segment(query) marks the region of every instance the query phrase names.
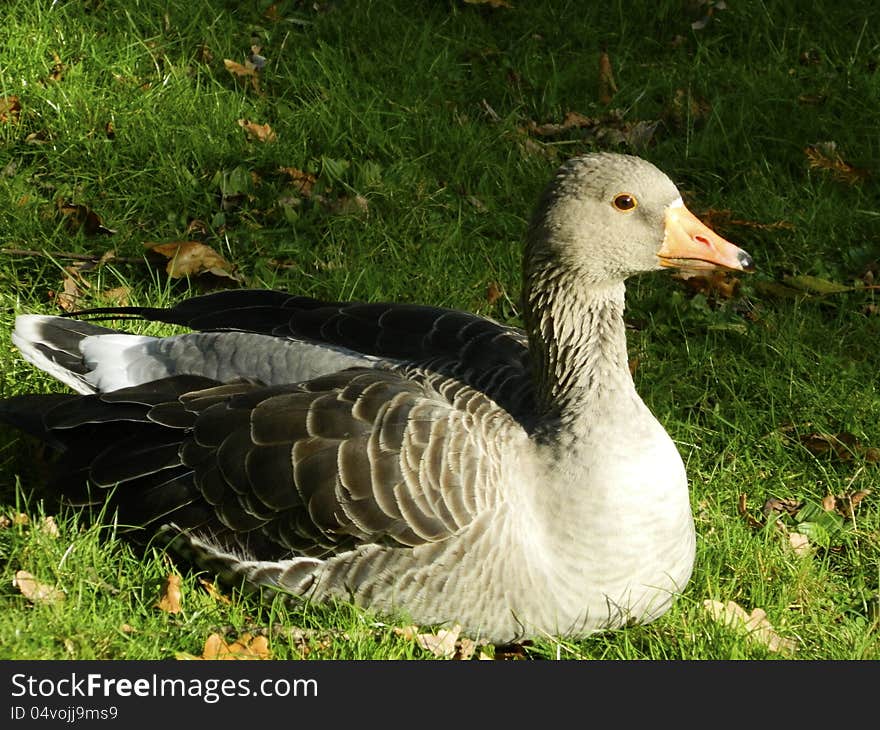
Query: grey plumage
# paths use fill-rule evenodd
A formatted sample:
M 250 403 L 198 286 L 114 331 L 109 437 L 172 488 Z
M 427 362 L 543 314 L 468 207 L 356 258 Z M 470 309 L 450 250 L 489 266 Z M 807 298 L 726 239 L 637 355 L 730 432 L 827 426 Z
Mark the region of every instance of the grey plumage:
M 192 562 L 246 587 L 273 586 L 300 597 L 350 599 L 384 612 L 403 611 L 419 623 L 460 622 L 470 633 L 498 642 L 546 634 L 581 635 L 633 621 L 650 621 L 663 613 L 691 575 L 695 540 L 682 462 L 668 436 L 637 395 L 628 372 L 623 318 L 624 278 L 668 265 L 750 267 L 746 254 L 695 222 L 669 179 L 643 159 L 597 153 L 572 160 L 560 169 L 541 201 L 529 231 L 524 262 L 525 331 L 462 312 L 412 305 L 326 303 L 276 292 L 233 291 L 193 298 L 169 309 L 91 310 L 84 317 L 129 316 L 184 325 L 200 331 L 168 338 L 140 338 L 76 320 L 34 315 L 19 316 L 13 339 L 25 357 L 83 395 L 23 396 L 0 403 L 0 416 L 58 446 L 65 483 L 74 475 L 92 483 L 92 499 L 107 499 L 142 540 L 155 534 Z M 613 199 L 623 190 L 639 198 L 638 210 L 616 210 Z

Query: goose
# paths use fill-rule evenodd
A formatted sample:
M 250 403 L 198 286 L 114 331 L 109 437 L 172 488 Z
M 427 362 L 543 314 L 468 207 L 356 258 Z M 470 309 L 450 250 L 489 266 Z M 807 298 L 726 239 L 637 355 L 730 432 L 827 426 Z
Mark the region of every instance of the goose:
M 193 565 L 245 590 L 276 589 L 293 600 L 346 601 L 424 625 L 459 624 L 468 635 L 499 644 L 551 636 L 573 638 L 659 618 L 690 580 L 695 558 L 695 531 L 683 461 L 673 441 L 637 393 L 628 365 L 624 312 L 624 280 L 635 274 L 670 268 L 754 270 L 750 255 L 703 224 L 686 206 L 672 180 L 645 159 L 599 151 L 570 159 L 558 169 L 541 197 L 525 236 L 522 297 L 524 330 L 461 311 L 413 304 L 324 302 L 279 291 L 233 290 L 195 296 L 168 308 L 133 307 L 87 310 L 80 318 L 19 314 L 11 337 L 23 357 L 77 392 L 15 396 L 0 403 L 0 418 L 50 443 L 58 452 L 56 485 L 78 504 L 106 502 L 140 539 L 157 540 Z M 123 333 L 88 320 L 126 317 L 186 326 L 187 333 L 158 338 Z

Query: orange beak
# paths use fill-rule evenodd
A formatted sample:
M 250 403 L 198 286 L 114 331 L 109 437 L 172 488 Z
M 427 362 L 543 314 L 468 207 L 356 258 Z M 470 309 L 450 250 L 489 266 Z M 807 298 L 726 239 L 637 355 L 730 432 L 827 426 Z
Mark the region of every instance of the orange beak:
M 657 254 L 660 260 L 660 266 L 691 269 L 708 269 L 723 268 L 745 272 L 754 271 L 754 265 L 751 256 L 739 247 L 721 237 L 702 222 L 682 204 L 673 204 L 667 210 L 665 216 L 665 236 L 661 247 Z

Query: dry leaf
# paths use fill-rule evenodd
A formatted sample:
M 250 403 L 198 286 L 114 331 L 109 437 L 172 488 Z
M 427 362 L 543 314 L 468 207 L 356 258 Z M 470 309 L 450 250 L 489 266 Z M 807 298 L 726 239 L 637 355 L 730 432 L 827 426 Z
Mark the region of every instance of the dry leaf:
M 103 225 L 101 218 L 92 210 L 85 205 L 68 203 L 63 201 L 58 203 L 58 209 L 69 231 L 75 233 L 81 230 L 88 236 L 101 235 L 114 235 L 116 231 Z
M 610 104 L 614 95 L 618 90 L 617 86 L 614 79 L 610 58 L 607 53 L 603 51 L 600 55 L 599 60 L 598 91 L 598 98 L 600 103 L 606 106 Z
M 269 124 L 258 124 L 245 119 L 239 119 L 238 123 L 245 131 L 250 139 L 256 140 L 262 142 L 273 142 L 277 140 L 277 135 L 272 129 Z
M 12 526 L 13 522 L 8 516 L 4 514 L 0 514 L 0 529 L 6 529 Z
M 503 291 L 499 283 L 495 281 L 491 281 L 487 286 L 486 299 L 488 304 L 492 305 L 502 297 Z
M 741 493 L 738 498 L 738 511 L 741 516 L 745 517 L 750 527 L 755 528 L 760 528 L 764 525 L 751 514 L 748 510 L 747 503 L 747 493 Z
M 54 604 L 65 600 L 66 596 L 64 592 L 49 585 L 37 581 L 33 575 L 23 569 L 16 572 L 13 582 L 13 586 L 17 588 L 31 603 Z
M 0 96 L 0 123 L 15 123 L 19 121 L 21 109 L 20 100 L 17 95 L 12 95 L 8 96 Z
M 16 513 L 12 519 L 12 525 L 17 526 L 26 526 L 30 524 L 30 520 L 29 516 L 25 513 Z
M 205 589 L 211 597 L 216 601 L 227 605 L 231 605 L 231 599 L 221 593 L 217 588 L 214 583 L 211 582 L 202 578 L 198 578 L 199 582 Z
M 822 501 L 822 508 L 828 512 L 835 512 L 848 519 L 853 519 L 855 514 L 855 507 L 866 497 L 871 494 L 872 489 L 863 489 L 848 494 L 838 495 L 826 495 Z
M 312 190 L 317 180 L 316 176 L 293 167 L 279 167 L 279 171 L 283 173 L 289 177 L 295 188 L 302 196 L 307 198 L 311 196 Z
M 354 196 L 343 195 L 338 198 L 331 198 L 323 196 L 317 196 L 317 200 L 330 214 L 337 215 L 365 215 L 369 213 L 369 204 L 367 199 L 363 196 L 359 194 Z
M 711 300 L 726 300 L 734 298 L 738 294 L 741 284 L 740 279 L 730 272 L 722 270 L 693 270 L 681 269 L 674 272 L 673 277 L 683 281 L 691 294 L 701 294 Z
M 770 651 L 790 653 L 796 651 L 796 644 L 794 640 L 781 637 L 777 634 L 768 620 L 763 609 L 756 608 L 749 614 L 740 606 L 732 600 L 725 603 L 708 599 L 703 602 L 704 607 L 713 619 L 732 628 L 746 631 L 749 638 L 762 644 Z
M 81 277 L 73 275 L 74 267 L 65 267 L 65 273 L 62 282 L 62 291 L 55 294 L 55 300 L 59 307 L 67 312 L 71 312 L 81 308 L 80 303 L 82 292 L 78 284 L 82 282 Z
M 851 460 L 853 453 L 858 453 L 860 446 L 858 440 L 853 434 L 846 432 L 835 434 L 811 433 L 800 436 L 799 440 L 811 453 L 817 456 L 834 456 L 843 461 Z
M 163 585 L 159 599 L 154 606 L 165 612 L 172 614 L 178 614 L 181 610 L 181 577 L 172 573 L 167 576 Z
M 272 656 L 268 646 L 268 639 L 263 635 L 254 637 L 250 633 L 245 633 L 229 645 L 219 633 L 213 633 L 205 640 L 202 655 L 198 657 L 180 652 L 177 656 L 178 659 L 226 660 L 253 660 L 268 659 Z
M 59 529 L 53 516 L 46 516 L 41 519 L 39 527 L 40 531 L 52 537 L 59 537 Z
M 460 625 L 456 624 L 450 629 L 439 629 L 436 634 L 418 634 L 415 638 L 417 644 L 423 649 L 440 658 L 451 659 L 455 656 L 456 650 L 456 644 L 461 629 Z
M 792 532 L 788 534 L 789 543 L 795 553 L 800 556 L 806 556 L 811 554 L 810 544 L 808 536 L 797 532 Z
M 861 183 L 870 175 L 866 169 L 856 167 L 845 161 L 838 151 L 836 143 L 832 141 L 826 141 L 807 146 L 804 150 L 810 167 L 827 171 L 838 180 L 851 185 Z
M 166 271 L 171 278 L 178 278 L 205 273 L 209 273 L 220 277 L 229 278 L 237 281 L 238 277 L 234 274 L 232 265 L 223 257 L 207 245 L 194 241 L 182 241 L 161 244 L 145 243 L 150 250 L 168 259 Z
M 240 77 L 256 76 L 257 71 L 256 67 L 250 64 L 243 65 L 229 59 L 224 59 L 224 64 L 227 70 L 234 75 Z
M 679 129 L 685 129 L 689 126 L 700 125 L 708 119 L 712 111 L 712 105 L 705 99 L 694 95 L 688 90 L 680 88 L 675 91 L 672 102 L 664 110 L 664 116 L 666 120 Z
M 109 303 L 110 305 L 123 307 L 128 305 L 131 292 L 130 287 L 124 286 L 119 286 L 101 292 L 101 297 Z

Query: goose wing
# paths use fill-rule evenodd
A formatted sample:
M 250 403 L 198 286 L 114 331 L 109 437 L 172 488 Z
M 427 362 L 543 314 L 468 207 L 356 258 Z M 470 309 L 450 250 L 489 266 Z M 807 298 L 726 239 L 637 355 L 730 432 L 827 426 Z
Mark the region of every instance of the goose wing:
M 521 329 L 503 325 L 478 315 L 450 309 L 410 304 L 327 302 L 277 291 L 253 290 L 230 290 L 190 298 L 170 308 L 133 307 L 90 309 L 76 315 L 90 318 L 134 318 L 180 325 L 204 332 L 239 331 L 302 341 L 418 367 L 454 378 L 486 394 L 522 422 L 527 422 L 533 409 L 532 377 L 527 337 Z
M 66 490 L 74 479 L 86 479 L 118 509 L 120 522 L 156 531 L 165 523 L 209 535 L 217 545 L 269 560 L 290 553 L 321 558 L 367 543 L 413 546 L 449 538 L 503 498 L 499 489 L 505 464 L 503 442 L 526 437 L 521 428 L 485 395 L 457 381 L 420 370 L 397 371 L 364 368 L 348 370 L 300 384 L 268 387 L 246 382 L 222 384 L 184 375 L 107 393 L 82 396 L 23 396 L 3 402 L 0 416 L 64 448 L 58 471 Z

